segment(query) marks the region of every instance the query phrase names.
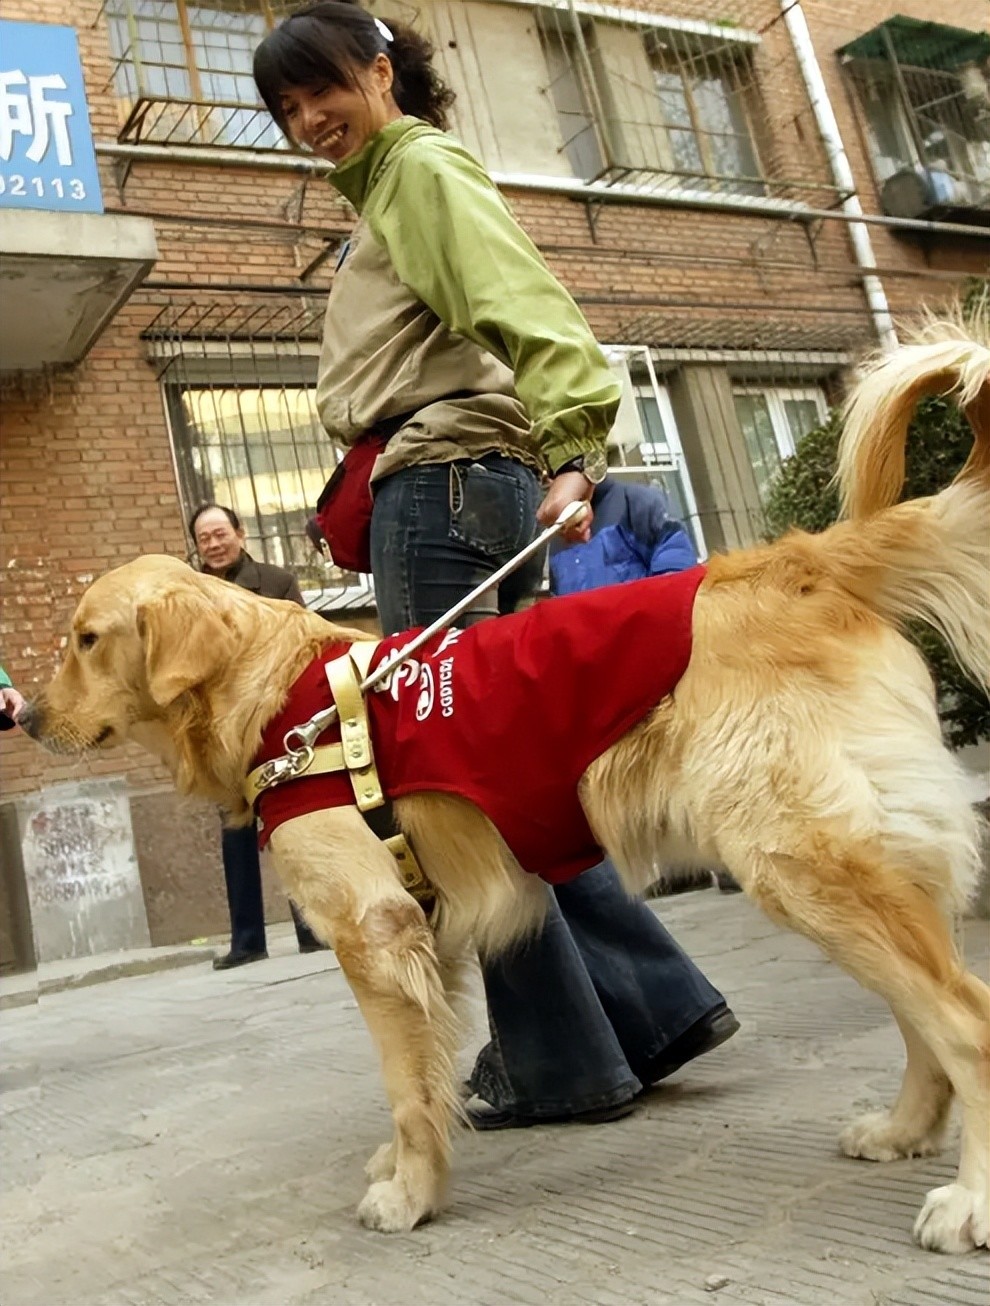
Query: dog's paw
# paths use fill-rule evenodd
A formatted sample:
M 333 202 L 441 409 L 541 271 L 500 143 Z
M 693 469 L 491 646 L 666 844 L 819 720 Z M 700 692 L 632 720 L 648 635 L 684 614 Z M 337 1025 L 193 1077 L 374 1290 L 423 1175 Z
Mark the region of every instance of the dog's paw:
M 372 1183 L 358 1208 L 358 1220 L 367 1228 L 385 1233 L 407 1232 L 434 1214 L 431 1205 L 420 1200 L 415 1200 L 401 1183 L 393 1180 Z
M 990 1244 L 990 1194 L 975 1192 L 956 1183 L 930 1190 L 914 1226 L 914 1237 L 923 1248 L 950 1254 L 962 1254 Z
M 369 1182 L 376 1183 L 393 1179 L 396 1168 L 396 1148 L 394 1140 L 390 1140 L 379 1147 L 366 1163 L 364 1171 Z
M 844 1154 L 850 1157 L 882 1162 L 903 1158 L 937 1155 L 940 1150 L 940 1136 L 928 1135 L 918 1138 L 914 1137 L 902 1126 L 895 1125 L 889 1112 L 879 1111 L 866 1114 L 852 1121 L 839 1135 L 839 1147 Z

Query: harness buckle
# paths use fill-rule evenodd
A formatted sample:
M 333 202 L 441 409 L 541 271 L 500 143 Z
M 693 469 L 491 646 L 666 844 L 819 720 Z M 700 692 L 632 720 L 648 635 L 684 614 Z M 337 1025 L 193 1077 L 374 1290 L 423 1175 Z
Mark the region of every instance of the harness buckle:
M 265 763 L 258 770 L 255 782 L 256 791 L 260 792 L 303 774 L 312 763 L 315 755 L 313 747 L 307 745 L 286 755 L 280 756 Z

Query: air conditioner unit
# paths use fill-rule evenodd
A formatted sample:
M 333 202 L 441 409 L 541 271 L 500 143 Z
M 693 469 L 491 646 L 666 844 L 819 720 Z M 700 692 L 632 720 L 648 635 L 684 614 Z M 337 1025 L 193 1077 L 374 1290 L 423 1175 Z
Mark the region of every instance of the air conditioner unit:
M 969 198 L 965 187 L 949 173 L 941 169 L 917 167 L 900 169 L 885 181 L 881 189 L 881 206 L 885 214 L 896 217 L 909 218 L 924 218 L 932 209 L 967 203 Z

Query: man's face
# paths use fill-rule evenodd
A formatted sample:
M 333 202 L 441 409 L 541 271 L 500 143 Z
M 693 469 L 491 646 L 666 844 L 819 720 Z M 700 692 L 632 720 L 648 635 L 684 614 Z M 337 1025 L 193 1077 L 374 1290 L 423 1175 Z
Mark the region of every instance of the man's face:
M 239 558 L 244 546 L 244 530 L 235 530 L 225 513 L 220 509 L 208 509 L 197 518 L 194 529 L 197 550 L 202 560 L 210 570 L 219 572 L 231 567 Z

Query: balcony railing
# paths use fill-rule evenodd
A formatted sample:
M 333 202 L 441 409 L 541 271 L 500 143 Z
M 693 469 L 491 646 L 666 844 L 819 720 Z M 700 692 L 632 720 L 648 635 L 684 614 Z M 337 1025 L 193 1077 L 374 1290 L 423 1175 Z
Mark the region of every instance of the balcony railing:
M 264 106 L 227 101 L 211 101 L 142 95 L 133 102 L 118 136 L 121 143 L 149 143 L 262 151 L 285 151 L 289 146 Z
M 896 15 L 838 51 L 854 89 L 861 128 L 869 146 L 884 211 L 893 216 L 990 223 L 990 35 Z

